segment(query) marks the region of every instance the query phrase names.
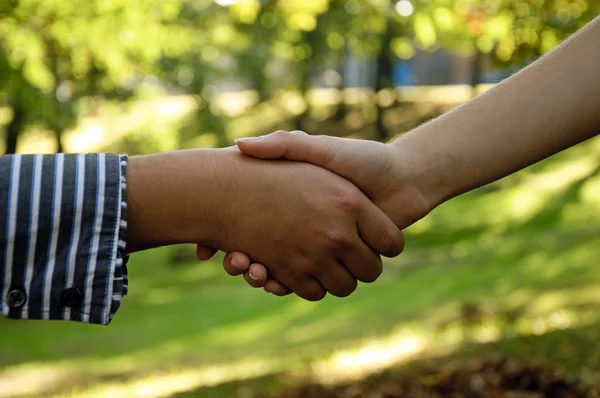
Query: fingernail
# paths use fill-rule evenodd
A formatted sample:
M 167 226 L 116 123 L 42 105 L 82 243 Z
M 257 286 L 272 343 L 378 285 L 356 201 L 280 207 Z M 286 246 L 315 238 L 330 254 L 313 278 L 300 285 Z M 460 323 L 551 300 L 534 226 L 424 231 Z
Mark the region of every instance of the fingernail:
M 254 275 L 253 274 L 251 269 L 249 272 L 250 279 L 251 278 L 254 280 L 258 280 L 258 278 Z
M 239 270 L 241 270 L 240 266 L 236 263 L 235 259 L 232 255 L 231 260 L 231 264 L 236 268 Z
M 238 143 L 239 142 L 251 142 L 259 140 L 263 138 L 263 136 L 259 136 L 261 137 L 248 137 L 235 139 L 234 142 Z

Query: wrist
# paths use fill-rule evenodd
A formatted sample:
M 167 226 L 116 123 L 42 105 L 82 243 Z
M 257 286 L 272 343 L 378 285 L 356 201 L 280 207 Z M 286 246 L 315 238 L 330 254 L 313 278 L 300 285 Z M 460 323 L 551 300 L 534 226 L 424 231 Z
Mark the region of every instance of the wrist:
M 213 220 L 215 211 L 212 194 L 217 189 L 211 185 L 218 181 L 212 155 L 213 150 L 192 150 L 131 157 L 128 166 L 127 174 L 128 188 L 127 196 L 128 210 L 128 228 L 127 251 L 132 252 L 171 244 L 190 243 L 210 244 L 211 237 L 210 231 L 218 228 Z
M 394 158 L 402 164 L 397 166 L 401 171 L 406 184 L 411 185 L 421 199 L 427 213 L 453 197 L 457 195 L 453 187 L 453 178 L 451 168 L 451 156 L 438 148 L 433 139 L 428 139 L 425 125 L 416 130 L 405 134 L 389 144 L 395 152 Z

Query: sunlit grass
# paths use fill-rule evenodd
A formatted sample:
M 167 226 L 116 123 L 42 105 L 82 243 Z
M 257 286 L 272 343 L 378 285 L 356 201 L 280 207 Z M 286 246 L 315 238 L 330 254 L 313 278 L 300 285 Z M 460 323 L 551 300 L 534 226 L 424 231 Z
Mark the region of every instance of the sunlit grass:
M 505 331 L 502 324 L 497 319 L 491 318 L 478 323 L 469 333 L 458 323 L 449 326 L 441 333 L 433 333 L 418 322 L 397 326 L 389 332 L 374 338 L 363 339 L 356 342 L 348 342 L 347 346 L 318 356 L 307 357 L 302 361 L 281 355 L 259 356 L 240 356 L 237 360 L 200 366 L 191 364 L 162 368 L 158 371 L 140 371 L 135 356 L 122 357 L 102 364 L 105 368 L 110 368 L 113 375 L 131 373 L 125 380 L 92 384 L 85 388 L 75 388 L 69 396 L 78 397 L 112 397 L 116 396 L 139 397 L 167 397 L 179 392 L 217 385 L 235 380 L 243 380 L 286 371 L 291 378 L 300 380 L 308 378 L 327 384 L 358 379 L 391 367 L 416 359 L 421 359 L 452 352 L 463 344 L 473 342 L 482 344 L 500 341 Z M 65 364 L 51 367 L 32 364 L 10 371 L 5 376 L 4 388 L 12 388 L 13 393 L 30 394 L 40 394 L 65 381 L 75 373 L 93 379 L 100 368 L 75 371 L 76 367 Z M 570 310 L 558 307 L 544 314 L 522 319 L 513 329 L 517 334 L 541 336 L 556 330 L 564 330 L 574 326 L 580 326 L 598 318 L 590 317 L 584 318 Z
M 344 377 L 359 377 L 386 367 L 439 351 L 446 352 L 460 346 L 466 337 L 463 322 L 458 315 L 462 301 L 470 299 L 483 300 L 490 303 L 491 309 L 471 334 L 474 342 L 498 341 L 504 328 L 501 317 L 502 304 L 508 307 L 528 306 L 526 312 L 513 328 L 515 333 L 540 335 L 553 330 L 579 326 L 586 323 L 589 316 L 575 308 L 581 304 L 600 304 L 600 276 L 589 265 L 596 254 L 594 241 L 588 236 L 583 245 L 567 246 L 562 254 L 537 252 L 534 245 L 525 245 L 523 256 L 513 264 L 503 266 L 504 259 L 495 257 L 493 246 L 475 249 L 456 265 L 444 272 L 445 264 L 431 264 L 405 275 L 388 272 L 378 285 L 363 286 L 356 296 L 343 301 L 330 298 L 320 304 L 308 303 L 292 298 L 281 300 L 241 287 L 241 282 L 218 276 L 216 264 L 183 269 L 180 289 L 186 292 L 174 301 L 146 304 L 153 290 L 165 284 L 163 273 L 179 274 L 165 265 L 148 263 L 151 256 L 140 257 L 132 263 L 133 280 L 139 283 L 112 326 L 105 329 L 72 325 L 39 325 L 41 330 L 31 330 L 31 339 L 43 342 L 35 349 L 22 335 L 18 346 L 31 349 L 30 359 L 39 357 L 39 349 L 53 341 L 57 349 L 45 362 L 30 363 L 23 368 L 8 367 L 0 379 L 14 386 L 25 383 L 30 391 L 36 379 L 41 388 L 33 396 L 60 382 L 79 383 L 85 380 L 77 396 L 167 396 L 175 392 L 281 371 L 336 381 Z M 565 271 L 585 278 L 561 277 L 562 286 L 544 289 L 543 284 Z M 99 381 L 107 372 L 115 377 L 124 373 L 125 380 L 108 383 Z M 61 351 L 80 350 L 80 356 L 71 359 L 62 358 Z M 19 324 L 5 324 L 10 342 L 11 330 L 18 333 Z M 485 251 L 491 264 L 483 265 L 476 260 Z M 532 240 L 539 243 L 555 233 L 551 231 Z M 441 332 L 436 330 L 448 315 L 451 320 Z M 166 262 L 165 250 L 162 256 L 153 256 L 159 262 Z M 403 264 L 394 262 L 387 265 L 393 269 Z M 512 244 L 500 238 L 493 243 Z M 84 337 L 86 346 L 76 344 Z M 110 344 L 116 338 L 116 351 Z M 58 334 L 49 334 L 55 326 Z M 512 241 L 523 240 L 522 234 Z

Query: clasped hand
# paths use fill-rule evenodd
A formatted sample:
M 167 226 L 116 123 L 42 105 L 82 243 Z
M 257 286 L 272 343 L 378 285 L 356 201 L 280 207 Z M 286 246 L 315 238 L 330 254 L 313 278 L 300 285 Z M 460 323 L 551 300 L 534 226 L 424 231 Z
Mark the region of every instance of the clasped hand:
M 294 293 L 308 300 L 321 300 L 327 292 L 335 296 L 344 297 L 356 290 L 357 281 L 374 282 L 383 271 L 380 256 L 395 257 L 404 249 L 404 239 L 401 230 L 427 214 L 431 208 L 408 176 L 408 156 L 403 163 L 390 146 L 375 142 L 320 136 L 310 136 L 302 132 L 280 131 L 265 137 L 238 140 L 238 148 L 245 155 L 269 161 L 267 165 L 292 171 L 286 180 L 273 184 L 287 183 L 304 199 L 306 211 L 292 202 L 281 200 L 274 190 L 286 190 L 281 186 L 273 185 L 272 208 L 265 209 L 264 217 L 275 217 L 278 210 L 288 214 L 301 212 L 301 216 L 292 223 L 281 224 L 293 238 L 278 237 L 275 231 L 260 231 L 257 242 L 266 242 L 270 236 L 278 246 L 274 251 L 250 247 L 229 246 L 224 261 L 225 271 L 232 276 L 243 275 L 250 286 L 264 287 L 267 292 L 280 296 Z M 216 250 L 199 244 L 196 252 L 199 259 L 209 259 Z M 303 163 L 280 163 L 278 159 L 298 161 Z M 311 163 L 322 168 L 318 170 L 305 163 Z

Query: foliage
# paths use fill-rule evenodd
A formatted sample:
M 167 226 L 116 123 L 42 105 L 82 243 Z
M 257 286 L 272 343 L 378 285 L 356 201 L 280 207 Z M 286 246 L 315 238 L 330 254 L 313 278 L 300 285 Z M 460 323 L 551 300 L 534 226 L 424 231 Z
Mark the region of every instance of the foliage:
M 521 65 L 548 51 L 600 12 L 600 3 L 592 0 L 358 0 L 314 0 L 298 2 L 286 0 L 182 0 L 167 1 L 143 0 L 133 2 L 122 0 L 69 1 L 51 0 L 9 0 L 0 5 L 0 101 L 13 110 L 12 123 L 6 127 L 8 149 L 14 151 L 18 134 L 27 126 L 38 126 L 60 135 L 63 131 L 74 126 L 82 114 L 78 105 L 81 99 L 91 96 L 103 101 L 120 100 L 139 95 L 148 87 L 159 87 L 158 93 L 178 92 L 193 94 L 198 102 L 199 134 L 210 133 L 217 135 L 222 146 L 228 142 L 224 127 L 224 117 L 201 105 L 212 100 L 217 90 L 247 88 L 258 92 L 259 102 L 267 100 L 281 88 L 298 89 L 304 96 L 313 85 L 343 88 L 344 63 L 348 56 L 377 60 L 376 76 L 372 79 L 374 90 L 392 86 L 391 72 L 393 63 L 413 57 L 417 51 L 444 50 L 459 54 L 490 54 L 496 63 Z
M 149 0 L 132 2 L 121 0 L 74 1 L 20 0 L 11 3 L 2 10 L 0 22 L 0 92 L 4 102 L 12 108 L 14 114 L 13 121 L 18 120 L 22 125 L 17 128 L 16 134 L 26 125 L 37 125 L 59 134 L 76 123 L 78 99 L 95 96 L 105 99 L 122 99 L 136 92 L 137 88 L 155 84 L 162 71 L 158 62 L 164 57 L 178 57 L 188 50 L 198 28 L 184 26 L 179 22 L 183 6 L 179 1 L 160 2 Z M 9 145 L 9 151 L 14 149 L 14 145 Z
M 422 45 L 429 46 L 436 45 L 469 54 L 475 51 L 493 54 L 496 60 L 505 63 L 511 62 L 523 63 L 551 50 L 567 37 L 597 15 L 600 10 L 600 4 L 592 0 L 537 0 L 533 1 L 511 0 L 458 0 L 453 2 L 453 8 L 438 5 L 446 2 L 442 1 L 416 12 L 414 20 L 415 36 Z

